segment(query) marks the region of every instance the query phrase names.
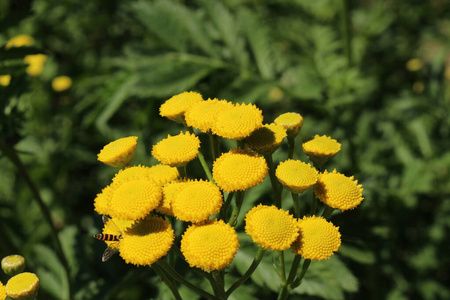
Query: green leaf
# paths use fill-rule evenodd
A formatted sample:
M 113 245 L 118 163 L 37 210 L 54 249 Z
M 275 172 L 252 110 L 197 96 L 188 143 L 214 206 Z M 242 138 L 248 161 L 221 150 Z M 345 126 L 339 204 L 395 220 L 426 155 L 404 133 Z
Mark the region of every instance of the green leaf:
M 79 264 L 76 257 L 77 235 L 77 226 L 71 225 L 66 227 L 58 233 L 64 253 L 68 262 L 72 277 L 74 278 L 77 273 L 79 269 Z
M 339 249 L 339 254 L 343 256 L 347 257 L 353 260 L 362 264 L 373 264 L 375 261 L 375 257 L 373 253 L 367 250 L 363 250 L 358 248 L 345 245 L 341 245 Z

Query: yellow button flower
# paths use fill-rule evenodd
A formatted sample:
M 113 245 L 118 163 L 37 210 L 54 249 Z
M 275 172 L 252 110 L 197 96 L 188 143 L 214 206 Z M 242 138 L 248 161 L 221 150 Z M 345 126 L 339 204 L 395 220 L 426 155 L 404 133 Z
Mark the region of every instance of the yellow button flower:
M 110 143 L 103 147 L 103 148 L 98 155 L 98 160 L 110 166 L 114 167 L 118 167 L 122 168 L 128 166 L 134 158 L 137 144 L 138 137 L 134 136 L 129 136 L 131 137 L 121 138 Z
M 168 165 L 159 164 L 149 168 L 149 174 L 150 178 L 162 186 L 168 183 L 177 179 L 179 175 L 177 168 L 168 166 Z
M 6 274 L 10 276 L 13 276 L 20 273 L 24 271 L 25 267 L 25 260 L 23 256 L 19 255 L 11 255 L 4 257 L 1 262 L 1 265 L 2 269 L 5 273 Z
M 232 103 L 224 100 L 212 99 L 214 100 L 208 99 L 209 100 L 199 102 L 197 103 L 187 110 L 185 115 L 186 123 L 189 126 L 194 127 L 205 133 L 209 132 L 217 118 L 218 114 L 234 107 Z
M 298 231 L 297 222 L 292 215 L 288 212 L 273 206 L 268 206 L 260 204 L 257 206 L 252 208 L 246 215 L 245 222 L 246 222 L 245 229 L 246 233 L 251 236 L 254 242 L 264 249 L 270 249 L 276 251 L 281 251 L 290 248 L 291 245 L 298 236 Z
M 126 168 L 119 170 L 119 172 L 115 174 L 115 175 L 112 180 L 113 183 L 117 183 L 123 181 L 123 180 L 127 180 L 133 177 L 148 178 L 149 178 L 149 172 L 150 168 L 146 166 L 137 165 L 137 166 L 126 167 Z
M 320 167 L 324 162 L 333 157 L 339 152 L 341 148 L 341 144 L 332 138 L 327 136 L 323 136 L 315 135 L 314 137 L 304 140 L 302 146 L 304 151 L 307 155 L 309 159 L 313 162 L 316 167 Z
M 359 205 L 362 201 L 364 199 L 362 195 L 363 190 L 362 185 L 358 185 L 358 181 L 354 180 L 354 176 L 348 177 L 335 171 L 331 173 L 325 170 L 325 172 L 319 175 L 318 181 L 314 187 L 314 192 L 317 198 L 318 198 L 330 207 L 344 211 L 350 209 L 352 209 Z
M 266 124 L 262 127 L 254 131 L 246 140 L 249 147 L 255 151 L 264 155 L 268 155 L 273 153 L 274 151 L 278 149 L 281 144 L 286 136 L 286 130 L 281 126 L 273 123 L 271 124 Z
M 414 72 L 418 71 L 423 68 L 424 64 L 424 62 L 419 58 L 413 58 L 409 60 L 408 60 L 406 64 L 407 69 L 412 72 Z
M 263 118 L 262 111 L 252 104 L 237 104 L 232 108 L 226 110 L 218 114 L 217 118 L 212 127 L 212 132 L 221 137 L 233 140 L 241 140 L 249 136 L 254 131 L 262 126 Z
M 155 182 L 147 178 L 141 178 L 137 177 L 124 180 L 120 182 L 111 184 L 111 188 L 108 194 L 108 201 L 109 215 L 112 217 L 125 220 L 132 220 L 141 219 L 148 215 L 150 211 L 158 207 L 162 198 L 162 188 Z
M 213 176 L 214 180 L 219 187 L 226 192 L 243 191 L 255 186 L 263 181 L 268 173 L 268 169 L 267 164 L 264 158 L 253 152 L 248 150 L 232 149 L 230 151 L 221 155 L 213 164 Z
M 199 224 L 195 224 L 188 227 L 182 237 L 181 244 L 181 250 L 186 260 L 191 267 L 196 267 L 206 271 L 218 270 L 222 269 L 231 263 L 236 253 L 239 246 L 239 241 L 236 233 L 233 227 L 222 221 L 212 220 Z
M 31 36 L 23 34 L 21 35 L 19 35 L 12 38 L 8 41 L 5 47 L 5 49 L 8 49 L 13 47 L 17 47 L 30 46 L 34 44 L 34 40 Z
M 277 117 L 274 121 L 274 123 L 282 126 L 286 129 L 287 133 L 288 138 L 294 138 L 297 136 L 301 129 L 303 124 L 303 118 L 300 114 L 292 112 L 288 112 L 281 115 Z
M 24 57 L 24 62 L 29 65 L 26 69 L 27 74 L 31 76 L 37 76 L 41 74 L 43 70 L 46 59 L 47 61 L 47 56 L 43 54 L 36 54 L 34 55 L 28 55 Z
M 162 257 L 165 256 L 172 246 L 174 238 L 174 232 L 169 222 L 157 216 L 150 216 L 142 220 L 137 221 L 129 228 L 123 232 L 123 237 L 120 242 L 119 248 L 120 252 L 120 256 L 124 259 L 126 263 L 130 263 L 138 266 L 151 265 Z
M 11 75 L 0 75 L 0 85 L 4 86 L 8 86 L 10 83 L 11 79 Z
M 14 277 L 10 278 L 6 285 L 6 292 L 7 296 L 13 299 L 28 300 L 35 299 L 38 293 L 39 285 L 40 284 L 39 279 L 34 273 L 25 272 L 14 276 Z
M 290 159 L 281 163 L 280 163 L 276 170 L 275 174 L 279 181 L 290 191 L 296 193 L 301 193 L 312 186 L 316 183 L 319 175 L 318 171 L 309 164 L 296 160 Z
M 184 166 L 190 161 L 196 158 L 198 154 L 200 145 L 200 140 L 195 135 L 188 132 L 184 133 L 180 131 L 180 134 L 175 136 L 168 135 L 168 137 L 157 144 L 153 146 L 152 155 L 159 161 L 164 164 L 174 167 L 179 167 Z
M 0 284 L 0 300 L 5 300 L 6 298 L 6 291 L 5 287 L 1 281 Z
M 301 256 L 306 259 L 317 260 L 322 260 L 330 258 L 339 248 L 341 244 L 341 235 L 339 232 L 339 227 L 335 227 L 332 223 L 327 221 L 322 217 L 311 216 L 313 217 L 305 217 L 301 220 L 298 223 L 300 229 L 300 233 L 297 239 L 292 245 L 293 252 Z
M 203 101 L 202 95 L 196 92 L 190 91 L 192 92 L 184 92 L 180 94 L 174 96 L 169 99 L 162 104 L 160 108 L 160 114 L 162 117 L 166 117 L 178 123 L 185 123 L 185 118 L 184 116 L 186 111 L 195 104 L 199 102 Z
M 173 213 L 176 218 L 183 221 L 197 223 L 206 220 L 212 215 L 218 212 L 222 206 L 223 200 L 220 190 L 216 185 L 209 181 L 198 180 L 191 180 L 181 183 L 182 188 L 175 194 L 171 204 Z
M 65 90 L 69 89 L 72 85 L 72 80 L 70 77 L 66 76 L 57 76 L 59 77 L 55 77 L 52 81 L 52 89 L 57 92 L 65 91 Z
M 103 188 L 101 193 L 97 194 L 95 199 L 94 200 L 94 210 L 98 213 L 102 215 L 109 215 L 110 211 L 109 206 L 109 202 L 108 202 L 111 190 L 111 185 L 107 185 L 104 189 Z
M 175 197 L 184 187 L 184 181 L 173 181 L 163 186 L 163 198 L 159 205 L 156 209 L 156 211 L 166 215 L 173 216 L 172 202 Z

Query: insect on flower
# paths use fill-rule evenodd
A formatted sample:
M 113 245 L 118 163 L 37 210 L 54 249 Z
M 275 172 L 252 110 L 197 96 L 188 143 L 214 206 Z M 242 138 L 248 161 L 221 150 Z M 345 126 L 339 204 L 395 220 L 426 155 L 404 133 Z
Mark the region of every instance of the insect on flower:
M 106 215 L 102 215 L 102 220 L 105 225 L 109 222 L 111 222 L 107 225 L 109 225 L 111 229 L 115 231 L 118 234 L 107 234 L 103 233 L 95 234 L 93 237 L 99 240 L 113 242 L 109 244 L 108 245 L 104 252 L 102 256 L 102 262 L 106 262 L 109 259 L 116 253 L 119 251 L 119 247 L 120 239 L 122 239 L 122 232 L 117 226 L 111 219 L 112 218 Z

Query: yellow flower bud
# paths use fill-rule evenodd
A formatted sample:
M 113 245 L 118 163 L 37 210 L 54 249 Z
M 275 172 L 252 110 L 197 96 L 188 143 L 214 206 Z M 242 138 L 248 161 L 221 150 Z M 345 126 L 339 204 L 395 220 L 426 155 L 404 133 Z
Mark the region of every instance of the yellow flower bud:
M 25 258 L 19 255 L 11 255 L 3 258 L 1 264 L 3 270 L 7 275 L 12 276 L 22 272 L 25 268 Z

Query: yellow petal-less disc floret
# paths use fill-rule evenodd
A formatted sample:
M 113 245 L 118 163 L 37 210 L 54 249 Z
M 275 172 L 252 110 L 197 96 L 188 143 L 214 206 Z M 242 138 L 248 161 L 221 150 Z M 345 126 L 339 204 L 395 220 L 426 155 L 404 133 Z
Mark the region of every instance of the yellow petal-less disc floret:
M 315 135 L 314 137 L 307 139 L 303 140 L 302 146 L 304 151 L 307 155 L 309 159 L 313 162 L 316 167 L 320 167 L 324 162 L 333 157 L 339 152 L 341 148 L 341 144 L 332 138 L 327 136 L 323 136 Z
M 264 249 L 270 249 L 276 251 L 281 251 L 290 248 L 291 244 L 294 242 L 298 235 L 298 231 L 297 222 L 292 215 L 288 212 L 273 206 L 267 206 L 259 204 L 258 206 L 252 208 L 246 215 L 245 222 L 246 222 L 245 229 L 246 233 L 252 237 L 253 241 Z
M 300 114 L 292 112 L 288 112 L 281 115 L 277 117 L 274 121 L 274 123 L 282 126 L 286 129 L 287 133 L 288 138 L 294 138 L 297 136 L 301 129 L 303 124 L 303 118 Z
M 157 183 L 152 180 L 143 178 L 130 178 L 117 183 L 111 184 L 111 189 L 108 196 L 109 215 L 112 217 L 125 220 L 134 220 L 143 218 L 152 210 L 159 206 L 162 196 L 162 188 Z
M 149 168 L 149 170 L 148 170 L 150 178 L 160 185 L 162 186 L 168 183 L 177 179 L 179 175 L 177 168 L 168 166 L 168 165 L 159 164 Z
M 121 138 L 110 143 L 103 147 L 103 148 L 97 156 L 98 160 L 110 166 L 123 168 L 129 165 L 134 158 L 137 144 L 138 137 L 134 136 L 129 136 L 131 137 Z
M 4 257 L 1 262 L 1 265 L 2 269 L 5 273 L 6 274 L 10 276 L 13 276 L 20 273 L 24 271 L 25 267 L 25 260 L 23 256 L 19 255 L 11 255 Z
M 264 155 L 268 155 L 272 153 L 279 148 L 285 137 L 287 136 L 286 131 L 282 126 L 273 123 L 271 124 L 266 124 L 262 127 L 254 131 L 246 140 L 248 146 L 255 151 Z
M 325 170 L 325 172 L 319 175 L 318 181 L 314 187 L 314 192 L 317 198 L 318 198 L 330 207 L 344 211 L 344 210 L 353 209 L 361 203 L 363 199 L 362 193 L 363 191 L 362 185 L 358 185 L 358 181 L 354 180 L 354 176 L 348 177 L 333 170 L 332 174 Z
M 280 163 L 277 168 L 275 174 L 279 181 L 290 191 L 296 193 L 301 193 L 312 186 L 316 183 L 319 175 L 318 171 L 309 164 L 296 160 L 289 159 L 289 160 Z
M 45 62 L 46 62 L 47 58 L 47 56 L 43 54 L 37 54 L 33 55 L 28 55 L 24 57 L 24 62 L 29 65 L 26 69 L 27 74 L 31 76 L 37 76 L 41 74 L 43 70 Z
M 23 272 L 9 279 L 6 285 L 6 292 L 7 296 L 13 299 L 27 300 L 31 300 L 36 298 L 38 291 L 40 282 L 38 277 L 33 273 L 27 272 Z
M 137 166 L 126 167 L 126 168 L 119 170 L 119 172 L 115 174 L 115 175 L 112 180 L 113 183 L 117 183 L 123 181 L 123 180 L 127 180 L 134 177 L 137 178 L 149 178 L 149 172 L 150 168 L 146 166 L 137 165 Z
M 119 248 L 120 252 L 120 256 L 124 259 L 126 263 L 130 263 L 136 265 L 151 265 L 162 257 L 165 256 L 172 246 L 174 238 L 174 232 L 169 222 L 157 216 L 150 216 L 142 220 L 137 221 L 129 228 L 123 232 L 123 237 L 120 242 Z
M 182 187 L 180 191 L 176 194 L 171 203 L 174 216 L 178 219 L 187 222 L 199 223 L 200 222 L 208 219 L 212 215 L 218 212 L 222 206 L 223 200 L 220 190 L 216 185 L 209 181 L 198 180 L 191 180 L 181 183 Z
M 214 180 L 219 187 L 226 192 L 243 191 L 255 186 L 263 181 L 268 173 L 268 167 L 264 158 L 256 153 L 248 150 L 236 149 L 231 149 L 230 151 L 221 155 L 213 164 L 213 176 Z
M 4 86 L 8 86 L 10 83 L 11 79 L 11 75 L 0 75 L 0 85 Z
M 13 47 L 17 47 L 30 46 L 34 44 L 34 40 L 31 36 L 23 34 L 14 37 L 9 40 L 5 46 L 5 49 L 8 49 Z
M 57 92 L 61 92 L 66 90 L 69 89 L 72 85 L 72 80 L 70 77 L 66 76 L 57 76 L 59 77 L 55 77 L 52 81 L 52 89 Z
M 226 110 L 218 114 L 217 118 L 212 127 L 212 132 L 221 137 L 233 140 L 241 140 L 249 136 L 254 131 L 263 126 L 263 120 L 262 111 L 252 104 L 237 104 L 232 108 Z
M 232 103 L 225 100 L 211 99 L 207 99 L 209 100 L 199 102 L 197 103 L 187 110 L 185 114 L 186 124 L 191 127 L 194 127 L 205 133 L 209 132 L 217 118 L 218 114 L 234 107 Z
M 95 199 L 94 200 L 94 210 L 98 213 L 102 215 L 109 215 L 110 211 L 109 206 L 109 198 L 111 190 L 111 185 L 107 185 L 104 189 L 103 188 L 101 193 L 97 194 Z
M 5 287 L 1 281 L 0 284 L 0 300 L 5 300 L 6 298 L 6 291 Z
M 130 220 L 122 220 L 114 218 L 110 218 L 104 225 L 102 232 L 104 234 L 119 235 L 123 235 L 123 232 L 133 225 L 134 221 Z M 119 244 L 113 241 L 105 241 L 105 242 L 108 246 L 112 248 L 117 248 Z
M 341 244 L 341 235 L 339 232 L 339 227 L 334 226 L 331 222 L 326 221 L 323 217 L 311 216 L 313 217 L 305 217 L 301 220 L 298 221 L 299 231 L 299 235 L 295 242 L 292 245 L 293 252 L 301 256 L 306 259 L 317 260 L 322 260 L 327 259 L 337 251 Z
M 160 114 L 162 117 L 166 117 L 178 123 L 185 123 L 185 112 L 196 103 L 203 101 L 202 95 L 196 92 L 190 91 L 192 92 L 184 92 L 180 94 L 174 96 L 169 99 L 162 104 L 160 108 Z
M 157 211 L 163 214 L 170 215 L 168 216 L 173 216 L 172 202 L 175 197 L 184 187 L 184 181 L 174 181 L 169 183 L 168 183 L 163 186 L 163 196 L 162 200 L 156 210 Z
M 152 147 L 152 155 L 159 161 L 164 164 L 174 167 L 179 167 L 184 166 L 190 161 L 196 158 L 198 154 L 200 145 L 200 140 L 195 135 L 188 132 L 184 133 L 181 131 L 179 135 L 173 136 L 168 135 L 168 137 Z
M 186 260 L 191 267 L 196 267 L 207 271 L 220 270 L 222 269 L 231 263 L 239 247 L 239 241 L 236 232 L 233 227 L 223 221 L 212 220 L 199 224 L 195 224 L 188 227 L 182 237 L 181 244 L 181 250 Z

